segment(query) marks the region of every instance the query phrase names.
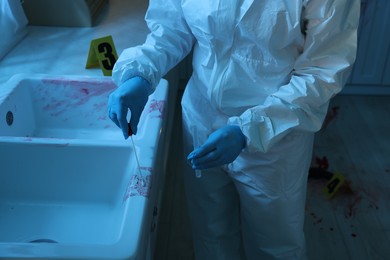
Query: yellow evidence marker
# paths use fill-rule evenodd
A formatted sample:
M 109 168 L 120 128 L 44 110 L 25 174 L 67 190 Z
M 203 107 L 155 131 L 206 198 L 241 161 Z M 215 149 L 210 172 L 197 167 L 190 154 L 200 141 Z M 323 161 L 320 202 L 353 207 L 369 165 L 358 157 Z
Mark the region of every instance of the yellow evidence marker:
M 118 57 L 113 40 L 111 35 L 95 39 L 91 41 L 90 46 L 87 62 L 85 67 L 86 69 L 100 67 L 102 71 L 104 76 L 112 76 L 112 70 L 116 61 L 117 61 Z
M 341 173 L 337 172 L 336 172 L 324 188 L 323 191 L 325 195 L 328 199 L 332 198 L 339 189 L 343 184 L 345 180 L 345 178 Z

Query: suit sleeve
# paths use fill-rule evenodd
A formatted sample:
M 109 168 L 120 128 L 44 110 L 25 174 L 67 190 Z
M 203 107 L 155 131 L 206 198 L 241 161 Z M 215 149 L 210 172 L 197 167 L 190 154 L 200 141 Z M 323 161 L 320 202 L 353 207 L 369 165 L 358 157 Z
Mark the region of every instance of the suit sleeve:
M 179 0 L 150 0 L 148 9 L 145 18 L 148 27 L 150 31 L 144 44 L 139 46 L 128 48 L 123 51 L 114 66 L 112 80 L 119 86 L 128 79 L 136 76 L 140 76 L 149 81 L 151 88 L 148 93 L 152 93 L 162 77 L 185 57 L 191 50 L 194 42 L 194 38 L 183 16 L 181 6 Z
M 302 19 L 306 24 L 306 37 L 303 51 L 296 60 L 290 81 L 285 85 L 281 86 L 278 91 L 269 96 L 263 104 L 249 109 L 238 117 L 230 117 L 228 124 L 239 125 L 247 140 L 247 150 L 267 152 L 272 146 L 293 130 L 308 132 L 314 132 L 320 129 L 327 112 L 329 100 L 341 91 L 347 80 L 356 57 L 357 43 L 357 31 L 360 13 L 360 0 L 305 0 Z

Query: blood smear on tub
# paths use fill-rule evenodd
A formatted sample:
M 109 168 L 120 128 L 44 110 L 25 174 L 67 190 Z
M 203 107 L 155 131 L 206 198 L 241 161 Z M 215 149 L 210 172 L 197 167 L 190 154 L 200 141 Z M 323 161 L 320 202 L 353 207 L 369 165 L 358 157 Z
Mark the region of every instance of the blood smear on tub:
M 150 113 L 157 112 L 155 116 L 154 114 L 153 117 L 157 118 L 161 118 L 163 117 L 163 113 L 165 106 L 165 101 L 163 100 L 158 100 L 152 99 L 154 100 L 151 100 L 148 111 Z
M 152 179 L 151 174 L 150 174 L 146 176 L 133 175 L 129 182 L 126 192 L 124 196 L 123 201 L 124 202 L 130 197 L 136 196 L 140 196 L 148 198 L 149 196 L 150 191 L 151 187 L 151 183 Z

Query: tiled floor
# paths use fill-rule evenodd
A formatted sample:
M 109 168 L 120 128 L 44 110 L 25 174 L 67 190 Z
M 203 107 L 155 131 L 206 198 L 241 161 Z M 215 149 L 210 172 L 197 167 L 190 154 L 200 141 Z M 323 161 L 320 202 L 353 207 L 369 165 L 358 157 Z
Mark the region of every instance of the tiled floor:
M 332 101 L 329 115 L 331 120 L 326 128 L 317 133 L 314 151 L 314 164 L 324 159 L 328 161 L 328 170 L 332 172 L 340 172 L 345 178 L 344 184 L 332 199 L 326 199 L 322 191 L 328 180 L 322 178 L 309 180 L 305 229 L 308 247 L 308 253 L 311 259 L 349 259 L 353 260 L 390 259 L 390 115 L 390 96 L 338 96 Z
M 390 115 L 390 97 L 364 96 L 337 96 L 331 103 L 326 125 L 316 136 L 313 158 L 313 167 L 321 166 L 331 173 L 339 172 L 346 178 L 344 183 L 332 199 L 326 199 L 323 190 L 328 181 L 328 174 L 310 175 L 308 187 L 305 228 L 309 260 L 353 260 L 390 259 Z M 178 103 L 177 105 L 172 147 L 170 153 L 171 159 L 169 163 L 166 183 L 160 215 L 157 237 L 156 260 L 193 260 L 193 252 L 191 238 L 191 229 L 186 209 L 183 182 L 177 157 L 181 153 L 180 124 L 180 108 Z

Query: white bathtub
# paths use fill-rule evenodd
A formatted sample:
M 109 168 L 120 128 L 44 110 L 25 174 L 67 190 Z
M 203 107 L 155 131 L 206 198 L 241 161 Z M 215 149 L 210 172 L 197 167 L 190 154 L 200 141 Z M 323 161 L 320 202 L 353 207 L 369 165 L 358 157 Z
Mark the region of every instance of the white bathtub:
M 151 229 L 155 222 L 153 210 L 157 204 L 165 167 L 163 134 L 166 128 L 165 121 L 168 86 L 166 81 L 162 81 L 155 92 L 149 99 L 146 109 L 142 115 L 137 136 L 133 136 L 141 167 L 141 174 L 138 170 L 131 141 L 123 139 L 121 132 L 107 117 L 107 100 L 109 94 L 115 87 L 109 78 L 59 77 L 40 75 L 20 75 L 13 78 L 4 86 L 0 88 L 0 259 L 144 259 L 150 257 Z

